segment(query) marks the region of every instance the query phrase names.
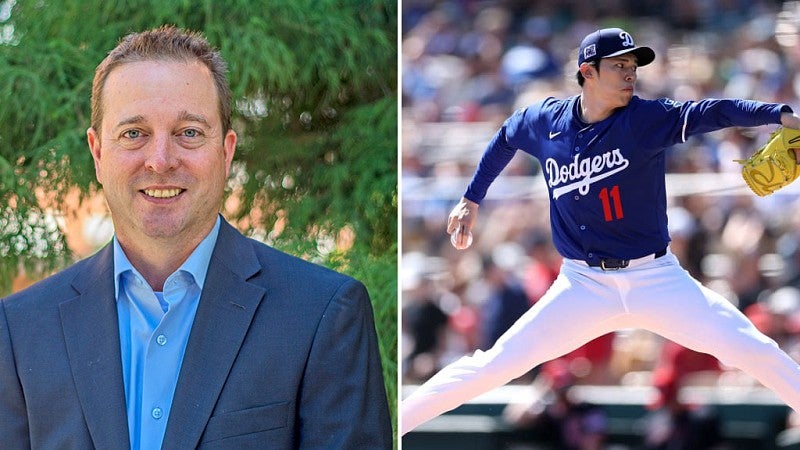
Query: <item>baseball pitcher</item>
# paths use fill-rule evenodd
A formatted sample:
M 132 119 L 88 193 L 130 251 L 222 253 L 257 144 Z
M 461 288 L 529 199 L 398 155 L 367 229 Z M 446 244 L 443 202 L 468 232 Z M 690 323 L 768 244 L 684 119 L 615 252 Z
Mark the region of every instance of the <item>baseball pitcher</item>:
M 401 403 L 401 433 L 405 433 L 425 422 L 523 374 L 535 366 L 569 352 L 599 336 L 623 328 L 644 328 L 689 348 L 715 356 L 725 364 L 743 370 L 776 393 L 787 404 L 800 412 L 800 367 L 726 299 L 693 280 L 670 251 L 667 227 L 665 176 L 665 149 L 692 136 L 734 126 L 747 127 L 782 123 L 781 135 L 743 165 L 745 182 L 759 195 L 766 195 L 796 179 L 796 156 L 790 147 L 797 138 L 800 120 L 787 105 L 736 99 L 710 99 L 682 102 L 669 99 L 647 100 L 634 96 L 637 68 L 653 62 L 656 53 L 649 47 L 636 46 L 630 34 L 620 28 L 607 28 L 588 34 L 580 44 L 577 77 L 582 94 L 566 99 L 547 98 L 513 113 L 491 140 L 464 195 L 449 216 L 447 228 L 457 249 L 469 247 L 479 207 L 489 187 L 519 149 L 540 160 L 550 197 L 550 218 L 554 244 L 564 259 L 559 275 L 547 293 L 487 351 L 478 351 L 449 364 Z

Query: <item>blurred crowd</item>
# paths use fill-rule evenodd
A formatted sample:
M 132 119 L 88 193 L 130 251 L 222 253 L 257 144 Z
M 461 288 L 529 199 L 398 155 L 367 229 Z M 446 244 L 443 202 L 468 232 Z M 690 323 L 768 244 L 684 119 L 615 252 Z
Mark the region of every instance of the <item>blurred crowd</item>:
M 539 163 L 520 152 L 492 187 L 481 207 L 473 246 L 467 251 L 454 251 L 444 230 L 447 214 L 463 192 L 491 135 L 515 109 L 547 96 L 564 97 L 580 93 L 575 77 L 578 44 L 588 32 L 614 25 L 629 30 L 638 44 L 656 49 L 656 62 L 638 70 L 637 95 L 644 98 L 668 97 L 679 101 L 733 97 L 785 103 L 800 111 L 800 3 L 762 0 L 648 0 L 448 1 L 404 0 L 402 15 L 402 350 L 404 383 L 423 382 L 439 368 L 466 352 L 488 348 L 505 329 L 542 296 L 557 274 L 561 260 L 550 242 L 548 208 Z M 800 360 L 800 198 L 793 189 L 762 199 L 743 189 L 720 188 L 741 170 L 734 160 L 749 157 L 776 127 L 767 126 L 750 129 L 729 129 L 698 137 L 667 151 L 668 176 L 687 175 L 678 195 L 670 195 L 668 215 L 672 250 L 692 275 L 733 302 L 795 359 Z M 520 383 L 545 378 L 552 384 L 567 375 L 571 383 L 650 385 L 657 388 L 653 409 L 675 402 L 680 387 L 689 384 L 756 386 L 753 380 L 716 362 L 641 330 L 625 330 L 601 338 L 555 362 L 532 370 Z

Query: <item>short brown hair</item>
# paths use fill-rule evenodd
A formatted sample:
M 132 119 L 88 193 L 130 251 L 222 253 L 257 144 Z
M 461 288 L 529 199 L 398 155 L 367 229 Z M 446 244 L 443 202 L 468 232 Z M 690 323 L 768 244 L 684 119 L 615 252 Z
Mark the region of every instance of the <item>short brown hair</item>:
M 206 65 L 211 73 L 217 90 L 223 135 L 231 128 L 231 90 L 226 78 L 227 66 L 221 56 L 200 33 L 180 29 L 166 25 L 152 30 L 130 34 L 121 39 L 119 43 L 96 68 L 92 87 L 91 110 L 91 125 L 99 135 L 103 117 L 103 89 L 107 78 L 113 69 L 127 63 L 151 60 L 199 61 Z

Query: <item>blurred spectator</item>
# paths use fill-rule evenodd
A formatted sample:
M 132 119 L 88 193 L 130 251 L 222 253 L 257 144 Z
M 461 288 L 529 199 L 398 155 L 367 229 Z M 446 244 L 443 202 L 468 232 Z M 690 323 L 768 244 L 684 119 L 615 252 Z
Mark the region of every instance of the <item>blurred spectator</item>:
M 517 262 L 515 257 L 513 261 L 496 261 L 495 258 L 500 259 L 504 257 L 511 258 L 501 252 L 496 252 L 495 256 L 483 258 L 483 279 L 488 284 L 489 294 L 483 306 L 482 317 L 482 330 L 481 349 L 489 349 L 503 333 L 529 309 L 529 300 L 519 281 L 513 275 L 507 268 Z
M 437 305 L 433 285 L 429 279 L 421 280 L 421 285 L 417 290 L 415 301 L 409 301 L 402 309 L 403 321 L 402 326 L 411 338 L 411 351 L 404 357 L 403 364 L 406 375 L 416 379 L 424 379 L 430 377 L 439 367 L 437 362 L 443 349 L 443 342 L 448 320 L 447 314 Z
M 645 434 L 643 448 L 649 450 L 667 450 L 726 449 L 720 431 L 719 417 L 713 409 L 707 406 L 699 405 L 693 408 L 682 404 L 677 400 L 676 386 L 669 384 L 656 386 L 661 396 L 665 397 L 665 405 L 650 413 L 645 419 Z
M 549 288 L 555 280 L 558 274 L 561 263 L 561 257 L 554 248 L 551 238 L 547 233 L 539 230 L 535 230 L 528 233 L 524 238 L 523 245 L 527 251 L 527 255 L 529 259 L 528 263 L 523 272 L 523 286 L 531 304 L 533 304 L 541 298 Z
M 749 306 L 743 311 L 760 331 L 776 341 L 795 360 L 800 361 L 800 290 L 792 286 L 783 286 L 772 292 L 765 292 L 760 301 Z
M 703 373 L 713 384 L 720 369 L 718 361 L 709 355 L 693 351 L 666 340 L 662 349 L 661 357 L 653 374 L 653 385 L 657 391 L 656 399 L 650 406 L 652 412 L 645 418 L 645 436 L 644 448 L 651 450 L 686 450 L 718 448 L 722 440 L 719 422 L 719 418 L 713 408 L 703 405 L 687 405 L 679 399 L 679 390 L 693 374 Z
M 404 291 L 403 297 L 401 331 L 403 336 L 402 355 L 402 375 L 405 380 L 414 380 L 427 379 L 440 368 L 440 362 L 447 349 L 446 342 L 449 318 L 444 306 L 455 296 L 443 288 L 444 270 L 441 259 L 427 256 L 418 252 L 405 254 L 405 262 L 400 273 Z
M 560 361 L 567 364 L 571 373 L 576 377 L 576 382 L 583 384 L 612 384 L 616 381 L 612 376 L 610 369 L 615 338 L 615 333 L 608 333 L 594 339 L 573 351 L 556 359 L 556 361 Z M 581 326 L 581 324 L 575 324 L 575 326 Z
M 570 389 L 575 383 L 575 378 L 564 361 L 556 360 L 543 364 L 541 373 L 536 382 L 537 391 L 542 392 L 541 396 L 531 403 L 509 404 L 504 411 L 504 418 L 516 428 L 528 430 L 538 437 L 537 442 L 547 443 L 558 449 L 569 450 L 599 450 L 605 448 L 605 444 L 608 426 L 605 412 L 599 407 L 590 403 L 575 401 L 570 394 Z

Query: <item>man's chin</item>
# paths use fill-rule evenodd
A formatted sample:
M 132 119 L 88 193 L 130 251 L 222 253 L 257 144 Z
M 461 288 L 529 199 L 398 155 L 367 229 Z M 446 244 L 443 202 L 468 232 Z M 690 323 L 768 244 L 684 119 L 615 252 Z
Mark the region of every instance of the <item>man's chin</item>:
M 190 217 L 166 217 L 160 216 L 147 221 L 146 219 L 141 222 L 141 233 L 149 239 L 165 241 L 169 240 L 170 245 L 178 244 L 183 240 L 191 242 L 197 241 L 201 239 L 212 229 L 216 219 L 216 214 L 208 220 L 201 221 L 190 220 Z
M 145 219 L 141 223 L 141 233 L 150 238 L 156 239 L 173 238 L 180 234 L 184 224 L 179 220 L 166 220 L 162 217 L 150 220 Z

